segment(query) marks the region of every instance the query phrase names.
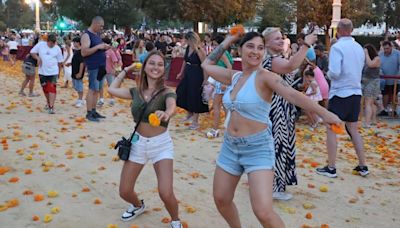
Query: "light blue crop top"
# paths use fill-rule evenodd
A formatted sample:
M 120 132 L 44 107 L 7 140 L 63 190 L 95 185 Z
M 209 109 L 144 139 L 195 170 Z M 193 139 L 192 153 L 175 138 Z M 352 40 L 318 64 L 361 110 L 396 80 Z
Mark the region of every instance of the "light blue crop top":
M 232 79 L 232 83 L 227 89 L 223 97 L 223 103 L 224 107 L 229 111 L 227 116 L 226 123 L 229 123 L 231 111 L 237 111 L 242 117 L 252 120 L 267 124 L 271 128 L 272 124 L 269 118 L 269 114 L 271 107 L 271 105 L 259 96 L 256 89 L 255 82 L 257 71 L 254 71 L 250 76 L 242 87 L 237 93 L 236 100 L 232 101 L 231 98 L 231 93 L 233 89 L 243 74 L 242 72 L 238 72 L 234 74 Z

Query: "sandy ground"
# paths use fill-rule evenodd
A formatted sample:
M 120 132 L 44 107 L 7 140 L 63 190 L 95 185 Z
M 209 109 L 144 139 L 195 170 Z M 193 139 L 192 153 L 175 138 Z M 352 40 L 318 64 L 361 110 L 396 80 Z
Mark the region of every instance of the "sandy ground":
M 44 97 L 29 98 L 17 96 L 22 77 L 18 66 L 9 70 L 4 63 L 0 62 L 0 136 L 2 143 L 0 147 L 0 227 L 85 227 L 106 227 L 112 223 L 122 227 L 169 227 L 161 219 L 169 217 L 158 195 L 156 187 L 156 176 L 151 165 L 146 166 L 138 180 L 137 191 L 145 201 L 147 209 L 145 214 L 130 222 L 122 222 L 119 218 L 128 205 L 119 198 L 118 191 L 119 178 L 122 162 L 115 160 L 116 151 L 110 148 L 122 135 L 128 135 L 133 126 L 128 102 L 119 101 L 115 106 L 105 105 L 98 111 L 108 117 L 99 123 L 84 122 L 85 107 L 78 109 L 73 106 L 76 96 L 73 89 L 58 89 L 55 115 L 50 115 L 44 112 Z M 354 175 L 350 172 L 357 162 L 349 139 L 345 136 L 340 137 L 340 150 L 337 162 L 339 178 L 331 179 L 315 174 L 313 166 L 324 164 L 326 159 L 325 144 L 325 133 L 322 127 L 312 133 L 302 120 L 297 127 L 297 160 L 299 185 L 288 189 L 294 196 L 293 200 L 286 202 L 274 202 L 274 208 L 283 219 L 287 227 L 319 227 L 323 224 L 327 224 L 331 227 L 369 227 L 373 228 L 400 227 L 399 209 L 400 201 L 400 120 L 381 120 L 376 128 L 362 132 L 364 137 L 371 174 L 366 178 Z M 191 227 L 228 227 L 217 211 L 212 198 L 212 183 L 215 161 L 222 139 L 207 140 L 203 135 L 211 125 L 211 117 L 202 116 L 201 127 L 199 131 L 188 130 L 186 125 L 179 120 L 185 115 L 180 111 L 170 123 L 170 131 L 175 144 L 174 183 L 175 193 L 180 202 L 180 217 Z M 261 227 L 252 212 L 248 192 L 247 177 L 243 175 L 236 192 L 235 201 L 239 209 L 243 227 Z M 46 214 L 52 215 L 52 221 L 45 223 L 44 218 Z M 44 199 L 38 202 L 34 200 L 37 194 L 43 195 Z M 59 194 L 55 197 L 48 197 L 49 191 L 55 191 Z M 328 188 L 327 193 L 319 190 L 324 184 Z M 38 82 L 36 82 L 36 91 L 41 93 Z M 53 208 L 58 207 L 59 213 L 52 213 Z M 311 204 L 312 209 L 305 209 L 305 204 Z M 307 213 L 313 214 L 311 219 L 306 218 Z M 33 221 L 33 216 L 38 216 L 39 221 Z M 12 199 L 19 199 L 17 203 Z

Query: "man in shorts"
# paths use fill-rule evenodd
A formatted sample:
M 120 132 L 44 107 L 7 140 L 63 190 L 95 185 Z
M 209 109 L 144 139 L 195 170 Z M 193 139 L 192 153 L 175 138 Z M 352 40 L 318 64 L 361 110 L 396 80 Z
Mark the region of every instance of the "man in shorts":
M 365 56 L 363 48 L 351 36 L 353 28 L 351 20 L 347 19 L 341 19 L 338 25 L 337 34 L 339 38 L 336 44 L 331 47 L 329 58 L 329 67 L 328 76 L 331 81 L 331 88 L 329 94 L 329 105 L 328 110 L 336 114 L 341 120 L 345 122 L 346 129 L 351 138 L 359 160 L 359 165 L 353 170 L 362 176 L 370 174 L 366 165 L 366 161 L 362 138 L 358 130 L 358 118 L 360 111 L 360 105 L 362 92 L 361 85 L 362 72 L 365 61 Z M 327 127 L 327 139 L 328 165 L 322 168 L 317 168 L 316 173 L 333 178 L 337 177 L 336 172 L 335 163 L 337 151 L 337 145 L 336 134 L 332 131 L 330 127 Z
M 57 37 L 53 34 L 49 34 L 46 42 L 40 42 L 32 48 L 30 52 L 33 58 L 36 59 L 39 67 L 39 73 L 40 83 L 42 87 L 47 103 L 45 107 L 48 111 L 49 114 L 54 114 L 54 105 L 56 97 L 56 85 L 58 77 L 62 68 L 63 58 L 62 52 L 60 48 L 56 43 Z
M 111 46 L 103 42 L 100 34 L 103 29 L 104 25 L 104 21 L 102 17 L 97 16 L 92 19 L 92 22 L 90 26 L 81 37 L 81 53 L 84 58 L 84 61 L 87 69 L 89 80 L 89 90 L 87 96 L 87 111 L 86 118 L 90 121 L 99 122 L 99 118 L 105 118 L 105 116 L 101 115 L 96 111 L 96 107 L 99 96 L 99 92 L 103 85 L 102 80 L 106 73 L 106 56 L 105 51 L 111 48 Z

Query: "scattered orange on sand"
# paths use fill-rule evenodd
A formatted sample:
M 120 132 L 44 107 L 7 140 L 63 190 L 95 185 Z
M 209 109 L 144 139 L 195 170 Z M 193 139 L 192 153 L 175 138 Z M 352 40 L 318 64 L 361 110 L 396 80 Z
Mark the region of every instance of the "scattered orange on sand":
M 170 223 L 171 219 L 167 217 L 163 217 L 161 221 L 161 222 L 165 224 Z
M 27 175 L 32 174 L 32 170 L 30 169 L 28 169 L 23 172 Z
M 90 192 L 90 189 L 88 187 L 84 187 L 82 190 L 82 192 Z
M 97 205 L 102 203 L 103 202 L 99 199 L 97 197 L 94 201 L 94 204 L 98 204 Z
M 6 202 L 8 203 L 6 204 L 8 208 L 10 208 L 17 207 L 19 204 L 19 200 L 15 198 L 13 199 L 12 199 Z
M 0 175 L 3 175 L 11 170 L 10 169 L 9 167 L 1 166 L 0 169 Z
M 33 216 L 32 217 L 32 221 L 39 221 L 40 220 L 39 216 L 35 215 Z
M 312 219 L 313 215 L 312 217 L 312 213 L 308 212 L 305 217 L 305 218 L 310 219 Z
M 40 194 L 36 194 L 35 196 L 34 194 L 34 201 L 39 202 L 39 201 L 43 201 L 44 199 L 44 195 Z
M 9 179 L 8 182 L 13 183 L 15 183 L 19 181 L 19 178 L 17 177 L 13 177 Z

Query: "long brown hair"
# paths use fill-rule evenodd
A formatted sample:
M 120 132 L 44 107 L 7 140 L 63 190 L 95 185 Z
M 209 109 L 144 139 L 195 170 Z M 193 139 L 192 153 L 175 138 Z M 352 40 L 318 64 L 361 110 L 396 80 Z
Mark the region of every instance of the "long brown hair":
M 369 56 L 372 61 L 377 55 L 378 57 L 378 52 L 375 47 L 371 44 L 367 44 L 363 47 L 367 49 L 368 53 Z
M 159 56 L 163 59 L 164 65 L 164 75 L 159 78 L 156 83 L 156 88 L 154 92 L 155 93 L 166 86 L 164 85 L 165 77 L 165 71 L 166 61 L 164 55 L 159 51 L 155 50 L 148 53 L 148 54 L 144 61 L 139 78 L 138 83 L 138 88 L 141 95 L 143 95 L 143 91 L 147 89 L 148 89 L 149 85 L 148 84 L 148 78 L 146 73 L 145 70 L 144 70 L 150 57 L 154 55 L 158 55 Z

